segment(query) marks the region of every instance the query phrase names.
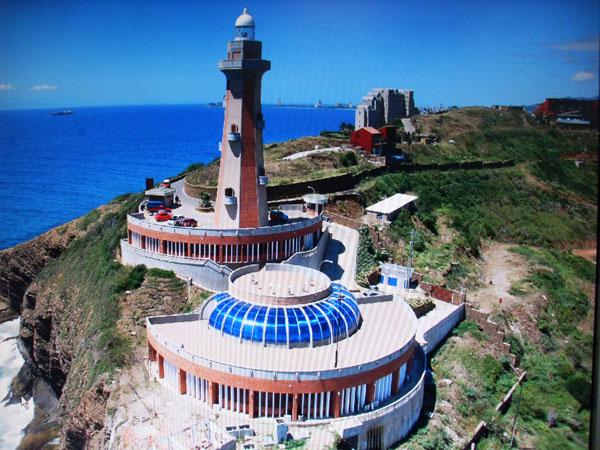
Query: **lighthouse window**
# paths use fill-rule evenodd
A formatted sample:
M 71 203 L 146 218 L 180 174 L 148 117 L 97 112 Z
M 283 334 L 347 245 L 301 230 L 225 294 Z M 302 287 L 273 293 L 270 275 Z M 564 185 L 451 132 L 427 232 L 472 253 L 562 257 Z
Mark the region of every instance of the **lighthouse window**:
M 232 124 L 231 127 L 231 133 L 236 133 L 238 132 L 238 128 L 236 124 Z
M 225 196 L 228 197 L 232 197 L 234 196 L 234 192 L 233 188 L 226 188 L 225 191 Z

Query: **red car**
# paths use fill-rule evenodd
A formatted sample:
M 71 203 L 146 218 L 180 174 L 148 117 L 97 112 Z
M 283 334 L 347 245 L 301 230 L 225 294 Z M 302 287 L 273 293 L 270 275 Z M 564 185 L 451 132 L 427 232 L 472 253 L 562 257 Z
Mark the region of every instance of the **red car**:
M 197 227 L 197 222 L 195 219 L 191 218 L 186 218 L 180 221 L 180 225 L 184 227 Z
M 172 218 L 172 214 L 169 212 L 164 210 L 162 210 L 157 213 L 154 217 L 157 222 L 162 222 L 170 220 Z

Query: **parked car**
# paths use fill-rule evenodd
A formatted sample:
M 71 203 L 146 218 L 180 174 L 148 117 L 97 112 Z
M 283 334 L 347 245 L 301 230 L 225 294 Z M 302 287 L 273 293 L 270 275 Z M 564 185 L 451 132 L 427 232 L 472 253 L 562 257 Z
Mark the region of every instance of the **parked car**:
M 186 218 L 180 221 L 181 226 L 186 227 L 197 227 L 197 222 L 195 219 L 191 218 Z
M 171 183 L 170 179 L 165 179 L 160 185 L 160 187 L 171 188 Z
M 289 217 L 286 214 L 279 210 L 271 210 L 269 213 L 269 220 L 274 223 L 285 223 L 289 221 Z
M 146 209 L 151 213 L 155 213 L 161 211 L 159 210 L 171 211 L 172 209 L 165 206 L 163 202 L 155 200 L 152 200 L 147 202 Z
M 172 218 L 172 214 L 168 211 L 164 210 L 161 210 L 157 213 L 156 213 L 154 217 L 157 222 L 164 222 L 169 220 Z
M 178 215 L 174 215 L 168 220 L 167 224 L 173 226 L 181 226 L 181 223 L 180 223 L 184 218 L 184 216 Z

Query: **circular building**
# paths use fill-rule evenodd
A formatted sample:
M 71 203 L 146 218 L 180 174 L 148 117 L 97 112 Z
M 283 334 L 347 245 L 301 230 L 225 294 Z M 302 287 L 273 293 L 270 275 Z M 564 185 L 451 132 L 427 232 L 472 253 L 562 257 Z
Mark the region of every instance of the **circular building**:
M 290 427 L 333 422 L 343 438 L 366 439 L 375 427 L 383 445 L 389 445 L 406 435 L 419 416 L 423 395 L 424 356 L 416 341 L 417 319 L 411 308 L 403 301 L 388 296 L 357 298 L 343 286 L 333 282 L 321 272 L 303 267 L 284 264 L 267 264 L 261 268 L 256 265 L 237 269 L 230 275 L 228 291 L 212 295 L 194 314 L 153 317 L 147 319 L 149 359 L 157 365 L 157 375 L 176 390 L 226 414 L 244 415 L 251 423 L 276 418 L 287 422 Z

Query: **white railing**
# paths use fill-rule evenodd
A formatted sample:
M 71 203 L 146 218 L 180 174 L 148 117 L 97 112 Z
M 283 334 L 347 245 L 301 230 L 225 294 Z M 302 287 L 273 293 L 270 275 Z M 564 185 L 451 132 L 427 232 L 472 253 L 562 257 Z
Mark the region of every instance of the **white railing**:
M 160 336 L 154 326 L 153 322 L 168 323 L 175 323 L 183 321 L 197 320 L 198 315 L 180 314 L 181 315 L 160 316 L 150 317 L 146 319 L 147 332 L 161 345 L 170 352 L 195 364 L 222 372 L 253 378 L 275 380 L 281 380 L 314 381 L 344 377 L 361 373 L 375 369 L 400 357 L 414 344 L 413 338 L 401 348 L 390 354 L 374 361 L 363 363 L 359 365 L 339 369 L 320 371 L 275 371 L 255 369 L 218 362 L 190 352 Z M 248 341 L 245 345 L 260 345 Z M 206 324 L 198 324 L 199 327 Z
M 230 237 L 253 236 L 264 236 L 295 231 L 310 227 L 322 221 L 322 216 L 311 218 L 292 219 L 288 223 L 277 225 L 273 225 L 255 228 L 225 229 L 192 228 L 190 227 L 179 227 L 154 223 L 144 218 L 143 214 L 129 214 L 127 218 L 128 223 L 144 229 L 187 236 Z
M 131 251 L 139 255 L 168 262 L 183 262 L 187 264 L 191 264 L 197 266 L 205 266 L 209 267 L 217 272 L 229 275 L 233 271 L 229 267 L 221 265 L 210 259 L 202 258 L 194 258 L 183 256 L 179 256 L 163 253 L 150 251 L 136 247 L 128 243 L 127 239 L 122 239 L 121 241 L 122 245 L 126 245 L 129 251 Z

